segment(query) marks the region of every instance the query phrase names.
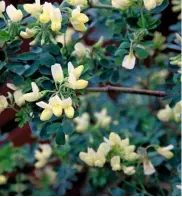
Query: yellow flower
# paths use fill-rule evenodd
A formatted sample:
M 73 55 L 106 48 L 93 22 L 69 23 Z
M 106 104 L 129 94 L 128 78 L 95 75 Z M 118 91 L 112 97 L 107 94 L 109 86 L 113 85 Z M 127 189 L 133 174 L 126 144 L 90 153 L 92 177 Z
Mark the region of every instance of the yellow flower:
M 146 9 L 150 11 L 150 10 L 154 9 L 157 5 L 156 0 L 142 0 L 144 1 L 144 5 Z
M 50 3 L 45 2 L 43 6 L 43 12 L 40 16 L 39 21 L 40 19 L 40 22 L 45 24 L 51 21 L 51 14 L 53 7 L 54 6 Z
M 7 83 L 7 87 L 11 89 L 12 90 L 14 90 L 13 96 L 14 96 L 15 103 L 19 106 L 21 107 L 24 103 L 25 105 L 25 100 L 23 96 L 22 90 L 17 87 L 13 84 L 9 83 Z
M 168 121 L 172 119 L 173 119 L 173 110 L 168 106 L 170 105 L 166 105 L 165 109 L 159 110 L 158 114 L 157 115 L 158 119 L 162 121 Z
M 6 12 L 11 21 L 15 23 L 21 21 L 23 18 L 23 14 L 21 10 L 17 10 L 12 4 L 10 5 L 6 8 Z
M 130 0 L 121 0 L 123 1 L 119 0 L 112 0 L 112 6 L 116 8 L 118 8 L 124 10 L 130 8 L 132 5 L 132 1 Z
M 7 100 L 5 96 L 0 96 L 0 113 L 4 111 L 8 106 L 8 104 Z
M 79 42 L 74 46 L 73 56 L 74 55 L 78 57 L 78 58 L 82 58 L 86 56 L 87 55 L 87 51 L 88 53 L 89 51 L 88 47 L 87 49 L 85 45 Z
M 90 123 L 90 119 L 89 114 L 85 112 L 85 113 L 82 114 L 82 115 L 75 118 L 74 121 L 76 124 L 76 131 L 79 133 L 85 133 L 83 132 L 87 131 L 88 128 Z
M 7 183 L 7 177 L 3 175 L 0 175 L 0 185 L 3 185 Z
M 143 159 L 143 163 L 144 173 L 146 175 L 153 175 L 151 174 L 155 173 L 155 169 L 153 165 L 150 160 L 146 157 Z
M 78 7 L 72 11 L 72 15 L 70 19 L 70 21 L 73 26 L 75 30 L 80 31 L 85 31 L 87 29 L 85 25 L 85 22 L 86 24 L 89 20 L 87 16 L 84 14 L 79 12 L 81 11 L 80 8 L 81 7 Z
M 61 100 L 58 95 L 55 96 L 49 99 L 49 102 L 52 107 L 53 114 L 57 117 L 60 117 L 62 115 L 63 109 L 63 104 Z
M 88 81 L 79 79 L 79 78 L 82 73 L 84 69 L 84 66 L 82 65 L 76 68 L 75 69 L 71 62 L 69 62 L 68 65 L 68 71 L 69 75 L 68 80 L 69 85 L 68 83 L 69 88 L 74 89 L 74 90 L 77 89 L 83 89 L 87 87 L 88 83 Z
M 67 1 L 70 5 L 75 6 L 82 6 L 80 7 L 85 6 L 87 5 L 87 0 L 69 0 Z
M 110 124 L 112 120 L 110 116 L 108 116 L 107 111 L 107 109 L 105 108 L 100 112 L 96 112 L 94 115 L 97 120 L 97 123 L 99 127 L 103 128 L 107 128 Z
M 42 101 L 37 103 L 36 104 L 36 105 L 44 109 L 41 114 L 40 116 L 40 120 L 45 121 L 49 120 L 53 116 L 53 112 L 52 107 L 51 105 L 46 103 Z
M 54 81 L 60 83 L 61 84 L 63 82 L 64 78 L 63 72 L 62 68 L 60 64 L 56 64 L 51 66 L 51 70 Z
M 62 21 L 62 16 L 59 8 L 53 8 L 51 14 L 51 27 L 52 31 L 54 31 L 55 32 L 60 30 L 61 29 Z
M 68 118 L 73 118 L 74 114 L 74 108 L 72 106 L 72 101 L 70 97 L 69 98 L 62 100 L 62 105 L 65 113 Z
M 35 15 L 36 15 L 42 11 L 42 5 L 40 4 L 40 0 L 35 0 L 35 3 L 31 4 L 24 4 L 24 6 L 23 6 L 26 12 L 34 16 Z
M 126 68 L 127 69 L 133 69 L 135 65 L 136 59 L 136 57 L 134 55 L 132 50 L 131 49 L 129 55 L 126 55 L 124 58 L 123 62 L 122 63 L 122 67 Z
M 122 166 L 122 168 L 123 172 L 127 175 L 131 175 L 135 174 L 135 168 L 133 166 L 125 167 L 127 166 Z
M 50 145 L 48 144 L 40 144 L 39 147 L 40 150 L 36 150 L 35 153 L 35 155 L 34 155 L 37 160 L 36 164 L 35 162 L 35 167 L 38 168 L 39 168 L 43 167 L 47 164 L 48 160 L 52 154 L 52 149 Z
M 169 150 L 171 150 L 175 147 L 172 145 L 170 145 L 166 147 L 160 147 L 156 148 L 156 151 L 161 155 L 168 159 L 170 159 L 175 155 Z
M 120 157 L 118 156 L 114 156 L 113 158 L 112 156 L 111 162 L 111 166 L 113 171 L 120 171 L 121 170 Z
M 94 156 L 95 152 L 93 149 L 89 148 L 88 149 L 88 153 L 82 152 L 80 152 L 79 156 L 81 160 L 85 162 L 86 164 L 90 166 L 94 166 L 94 159 L 93 154 Z
M 25 32 L 23 31 L 20 32 L 21 37 L 25 38 L 23 39 L 28 39 L 34 37 L 37 32 L 36 31 L 32 29 L 26 28 L 26 31 Z
M 107 155 L 111 149 L 110 145 L 108 143 L 102 142 L 104 143 L 101 143 L 97 151 L 98 152 L 105 156 L 107 156 Z
M 5 10 L 5 2 L 4 1 L 0 1 L 0 16 L 1 18 L 2 14 Z
M 38 87 L 35 82 L 32 82 L 31 84 L 32 88 L 32 92 L 31 93 L 27 93 L 23 95 L 25 101 L 32 102 L 34 102 L 38 100 L 43 96 L 43 92 L 40 92 Z
M 63 46 L 67 45 L 72 41 L 72 37 L 75 32 L 73 28 L 67 28 L 66 32 L 65 33 L 61 35 L 57 35 L 55 39 L 57 43 L 61 43 Z

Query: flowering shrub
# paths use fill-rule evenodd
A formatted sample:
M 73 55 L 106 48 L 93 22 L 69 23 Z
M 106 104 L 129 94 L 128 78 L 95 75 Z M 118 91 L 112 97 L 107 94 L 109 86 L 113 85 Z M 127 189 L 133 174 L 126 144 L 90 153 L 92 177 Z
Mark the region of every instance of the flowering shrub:
M 36 143 L 13 149 L 11 143 L 3 144 L 0 150 L 0 185 L 2 185 L 1 195 L 9 194 L 52 195 L 62 195 L 69 194 L 68 190 L 73 189 L 80 180 L 83 182 L 78 195 L 99 195 L 110 194 L 114 196 L 131 195 L 180 195 L 180 179 L 178 175 L 180 162 L 179 154 L 181 111 L 182 105 L 180 91 L 181 73 L 179 69 L 182 65 L 181 56 L 181 41 L 179 21 L 174 25 L 170 26 L 170 34 L 167 38 L 157 31 L 160 26 L 162 13 L 169 5 L 168 0 L 63 0 L 61 4 L 45 2 L 41 4 L 40 0 L 35 0 L 33 4 L 14 5 L 6 5 L 5 1 L 0 1 L 0 85 L 6 84 L 7 94 L 0 94 L 0 113 L 11 107 L 16 113 L 15 121 L 21 129 L 27 122 L 31 128 L 32 136 L 36 137 Z M 174 0 L 172 10 L 178 12 L 180 7 L 178 2 Z M 23 44 L 28 42 L 29 50 L 25 52 L 21 50 Z M 25 172 L 27 168 L 31 168 L 29 172 Z M 1 138 L 6 138 L 2 134 Z

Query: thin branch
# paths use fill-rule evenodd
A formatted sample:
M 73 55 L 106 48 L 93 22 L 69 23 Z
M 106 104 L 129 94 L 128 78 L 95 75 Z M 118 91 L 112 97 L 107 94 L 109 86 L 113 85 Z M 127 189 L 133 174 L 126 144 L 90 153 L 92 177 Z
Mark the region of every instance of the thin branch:
M 88 93 L 89 92 L 118 92 L 122 93 L 137 94 L 151 96 L 161 97 L 165 97 L 166 95 L 167 94 L 163 91 L 156 91 L 144 89 L 137 89 L 133 88 L 121 87 L 112 86 L 108 85 L 109 86 L 101 87 L 91 87 L 86 89 Z

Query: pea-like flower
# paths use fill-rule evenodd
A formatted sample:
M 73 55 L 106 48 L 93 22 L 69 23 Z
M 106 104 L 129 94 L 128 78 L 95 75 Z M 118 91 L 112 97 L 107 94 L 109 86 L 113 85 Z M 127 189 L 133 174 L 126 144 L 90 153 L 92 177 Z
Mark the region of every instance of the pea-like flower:
M 72 37 L 75 32 L 73 28 L 70 28 L 68 27 L 65 33 L 60 35 L 57 35 L 55 39 L 57 43 L 61 43 L 63 46 L 67 45 L 72 41 Z
M 114 156 L 113 158 L 112 156 L 111 162 L 111 166 L 113 171 L 120 171 L 121 170 L 120 157 L 118 156 Z
M 31 84 L 32 88 L 32 92 L 24 94 L 23 96 L 25 101 L 32 102 L 34 102 L 40 99 L 44 94 L 44 92 L 40 92 L 38 87 L 35 82 L 32 82 Z
M 4 111 L 8 106 L 8 102 L 5 96 L 1 95 L 0 98 L 0 113 Z
M 37 32 L 38 31 L 36 31 L 32 29 L 26 28 L 26 31 L 25 32 L 23 31 L 20 32 L 21 37 L 23 37 L 25 39 L 29 39 L 35 36 Z
M 74 114 L 74 108 L 72 106 L 73 102 L 72 104 L 72 100 L 69 96 L 69 98 L 62 100 L 62 105 L 65 113 L 68 118 L 73 118 Z
M 151 10 L 162 4 L 162 2 L 165 0 L 143 0 L 145 8 L 150 11 Z
M 153 175 L 151 174 L 155 173 L 156 170 L 155 169 L 153 165 L 150 160 L 146 157 L 143 159 L 143 163 L 144 173 L 146 175 Z
M 112 0 L 112 2 L 111 2 L 113 7 L 118 8 L 124 10 L 130 8 L 132 5 L 132 1 L 130 0 L 121 0 L 123 1 L 119 0 Z
M 51 17 L 51 27 L 52 31 L 56 32 L 60 30 L 61 29 L 62 21 L 62 16 L 59 8 L 52 8 Z
M 0 17 L 1 17 L 3 12 L 5 11 L 5 5 L 6 7 L 5 2 L 6 1 L 0 1 Z
M 83 44 L 81 42 L 77 42 L 79 43 L 75 44 L 73 53 L 72 54 L 79 58 L 82 58 L 88 56 L 88 52 L 90 52 L 89 48 L 88 48 Z
M 40 116 L 40 120 L 45 121 L 49 120 L 53 116 L 53 112 L 52 107 L 49 102 L 49 104 L 48 104 L 42 101 L 41 101 L 37 103 L 36 104 L 36 105 L 44 109 L 41 114 Z
M 21 10 L 17 10 L 12 4 L 10 5 L 6 8 L 6 12 L 11 21 L 14 23 L 21 21 L 23 18 L 23 14 Z
M 35 167 L 37 168 L 41 168 L 45 166 L 47 164 L 48 160 L 52 154 L 52 149 L 50 145 L 48 144 L 40 144 L 39 147 L 39 149 L 35 151 L 35 155 L 34 155 L 37 160 L 36 164 L 35 162 Z
M 80 116 L 75 118 L 74 121 L 76 124 L 76 131 L 79 133 L 84 133 L 88 128 L 90 123 L 90 119 L 89 114 L 85 112 L 86 113 L 84 113 Z
M 175 147 L 172 145 L 170 145 L 166 147 L 157 147 L 156 150 L 158 153 L 168 159 L 170 159 L 175 155 L 169 150 L 171 150 Z
M 7 83 L 7 87 L 11 89 L 12 90 L 14 90 L 13 96 L 14 96 L 15 103 L 20 107 L 24 104 L 25 104 L 25 101 L 22 90 L 14 85 L 15 84 Z
M 86 163 L 87 165 L 92 166 L 99 167 L 103 167 L 106 161 L 104 154 L 102 154 L 102 152 L 97 151 L 96 153 L 92 148 L 88 148 L 88 152 L 87 153 L 83 152 L 82 151 L 79 155 L 80 159 Z
M 40 0 L 35 0 L 35 3 L 31 4 L 24 4 L 24 6 L 23 6 L 25 11 L 30 14 L 34 16 L 35 16 L 42 11 L 42 5 L 40 4 Z
M 68 80 L 68 87 L 75 90 L 76 89 L 83 89 L 87 87 L 88 83 L 88 81 L 80 79 L 79 78 L 81 75 L 84 69 L 84 67 L 85 66 L 81 65 L 76 68 L 75 69 L 71 62 L 69 62 L 68 65 L 68 71 L 69 75 Z
M 108 116 L 107 111 L 107 109 L 105 108 L 100 112 L 96 112 L 94 115 L 97 121 L 97 123 L 96 123 L 99 127 L 103 128 L 107 128 L 110 124 L 112 120 L 110 116 Z
M 86 31 L 87 29 L 85 25 L 85 22 L 86 24 L 89 20 L 87 16 L 84 14 L 79 12 L 81 11 L 80 8 L 81 7 L 78 7 L 72 11 L 72 15 L 71 16 L 70 21 L 73 26 L 75 30 L 79 31 L 83 32 L 81 31 Z
M 45 24 L 51 21 L 51 14 L 53 9 L 53 5 L 51 3 L 45 2 L 43 6 L 43 13 L 41 14 L 39 18 L 40 22 Z
M 136 57 L 134 55 L 132 49 L 129 54 L 130 55 L 126 55 L 124 58 L 123 62 L 122 63 L 122 67 L 126 68 L 127 69 L 133 69 L 135 65 L 136 61 Z
M 122 166 L 122 168 L 123 172 L 127 175 L 131 175 L 135 174 L 136 170 L 135 172 L 135 167 L 134 166 L 130 166 L 126 167 L 127 166 Z

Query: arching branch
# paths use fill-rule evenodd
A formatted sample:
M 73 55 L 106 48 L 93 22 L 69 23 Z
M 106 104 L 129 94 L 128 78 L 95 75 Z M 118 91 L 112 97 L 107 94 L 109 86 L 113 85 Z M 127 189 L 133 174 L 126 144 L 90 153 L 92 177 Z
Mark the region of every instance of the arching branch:
M 87 92 L 117 92 L 121 93 L 136 94 L 151 96 L 161 97 L 165 97 L 166 95 L 167 94 L 163 91 L 156 91 L 144 89 L 137 89 L 133 88 L 121 87 L 112 86 L 108 85 L 109 86 L 101 87 L 91 87 L 86 89 Z

